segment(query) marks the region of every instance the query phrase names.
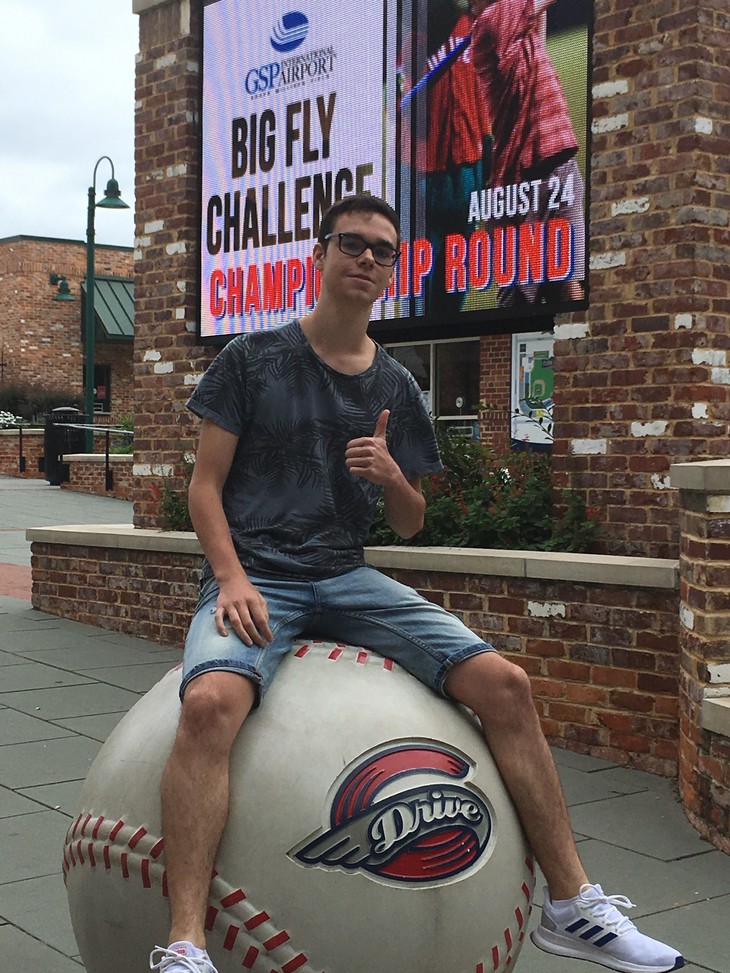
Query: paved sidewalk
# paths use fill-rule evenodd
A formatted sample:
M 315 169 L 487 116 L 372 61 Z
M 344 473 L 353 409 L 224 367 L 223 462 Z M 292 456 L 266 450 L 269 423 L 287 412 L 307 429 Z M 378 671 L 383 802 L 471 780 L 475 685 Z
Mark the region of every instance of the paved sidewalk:
M 0 924 L 0 968 L 11 973 L 78 973 L 82 968 L 70 924 L 60 866 L 62 845 L 87 770 L 109 732 L 139 697 L 179 660 L 179 651 L 37 612 L 30 608 L 29 567 L 31 554 L 23 532 L 32 525 L 85 523 L 131 523 L 132 507 L 124 501 L 78 495 L 44 483 L 0 477 Z M 684 952 L 689 972 L 730 973 L 730 858 L 700 839 L 682 813 L 671 781 L 558 749 L 555 753 L 584 863 L 590 875 L 609 893 L 626 893 L 639 907 L 630 913 L 644 932 L 671 943 Z M 550 957 L 525 942 L 516 968 L 522 973 L 596 973 L 598 966 Z

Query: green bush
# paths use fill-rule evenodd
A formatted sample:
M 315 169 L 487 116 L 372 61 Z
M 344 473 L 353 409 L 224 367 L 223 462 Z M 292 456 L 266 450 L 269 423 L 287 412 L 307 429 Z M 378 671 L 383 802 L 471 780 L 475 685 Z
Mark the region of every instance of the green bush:
M 151 488 L 157 503 L 157 519 L 158 525 L 162 530 L 179 531 L 192 531 L 193 528 L 188 508 L 188 489 L 195 463 L 184 460 L 183 465 L 184 490 L 180 491 L 167 482 L 174 479 L 171 477 L 165 478 L 161 486 L 153 482 Z
M 393 533 L 385 522 L 382 501 L 367 543 L 374 546 L 398 544 L 522 550 L 555 550 L 588 553 L 595 544 L 599 532 L 598 511 L 586 508 L 583 495 L 574 491 L 563 491 L 554 506 L 549 453 L 528 451 L 510 452 L 500 456 L 475 441 L 446 433 L 438 436 L 444 470 L 423 480 L 423 491 L 427 502 L 424 527 L 416 536 L 405 541 Z
M 561 491 L 558 505 L 553 504 L 550 454 L 525 451 L 510 451 L 500 457 L 476 441 L 447 433 L 438 436 L 444 470 L 422 480 L 427 503 L 424 528 L 415 537 L 405 540 L 393 533 L 385 522 L 382 500 L 367 543 L 372 546 L 400 545 L 464 547 L 497 549 L 590 552 L 600 534 L 599 511 L 595 508 L 587 508 L 582 494 L 575 491 Z M 187 489 L 193 469 L 193 463 L 185 463 L 184 479 L 185 488 L 182 492 L 165 482 L 153 488 L 157 501 L 158 525 L 167 530 L 192 530 L 187 503 Z M 179 483 L 179 478 L 170 478 L 171 483 Z
M 133 454 L 134 450 L 133 436 L 118 435 L 112 435 L 112 444 L 109 450 L 111 454 L 124 455 L 129 455 Z M 116 427 L 133 433 L 134 429 L 134 416 L 131 414 L 124 414 L 116 425 Z

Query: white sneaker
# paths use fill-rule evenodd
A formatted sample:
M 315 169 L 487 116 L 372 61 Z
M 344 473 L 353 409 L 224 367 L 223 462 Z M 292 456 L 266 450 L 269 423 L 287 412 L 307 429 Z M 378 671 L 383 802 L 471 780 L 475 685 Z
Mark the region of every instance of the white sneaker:
M 165 948 L 157 946 L 151 953 L 149 963 L 151 970 L 158 970 L 162 973 L 217 973 L 207 953 L 188 942 L 176 942 Z
M 633 908 L 634 904 L 623 895 L 606 896 L 600 885 L 583 884 L 578 895 L 571 899 L 553 902 L 546 887 L 541 923 L 530 935 L 534 944 L 549 953 L 593 962 L 623 973 L 669 973 L 684 967 L 684 959 L 676 950 L 639 932 L 635 925 L 615 907 Z

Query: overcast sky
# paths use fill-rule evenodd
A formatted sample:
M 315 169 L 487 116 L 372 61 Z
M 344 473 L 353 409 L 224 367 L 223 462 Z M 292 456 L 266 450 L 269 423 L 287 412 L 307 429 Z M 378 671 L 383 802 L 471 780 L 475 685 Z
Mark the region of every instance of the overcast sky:
M 129 246 L 134 244 L 134 76 L 138 39 L 138 17 L 133 13 L 131 0 L 0 0 L 0 11 L 5 39 L 0 56 L 0 238 L 23 234 L 79 240 L 86 239 L 87 195 L 97 160 L 106 154 L 112 158 L 123 199 L 131 208 L 127 211 L 95 211 L 96 242 Z M 96 182 L 97 199 L 101 198 L 112 170 L 105 160 L 98 166 Z

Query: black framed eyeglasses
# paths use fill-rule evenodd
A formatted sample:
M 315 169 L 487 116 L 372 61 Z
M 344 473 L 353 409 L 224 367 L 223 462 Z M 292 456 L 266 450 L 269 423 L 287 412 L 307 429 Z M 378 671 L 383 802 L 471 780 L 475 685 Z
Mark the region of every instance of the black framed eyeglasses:
M 329 233 L 324 238 L 325 242 L 333 238 L 338 238 L 338 244 L 340 251 L 348 256 L 359 257 L 366 249 L 370 249 L 374 260 L 378 265 L 386 267 L 393 267 L 399 258 L 400 251 L 385 243 L 370 243 L 358 234 L 350 233 Z

